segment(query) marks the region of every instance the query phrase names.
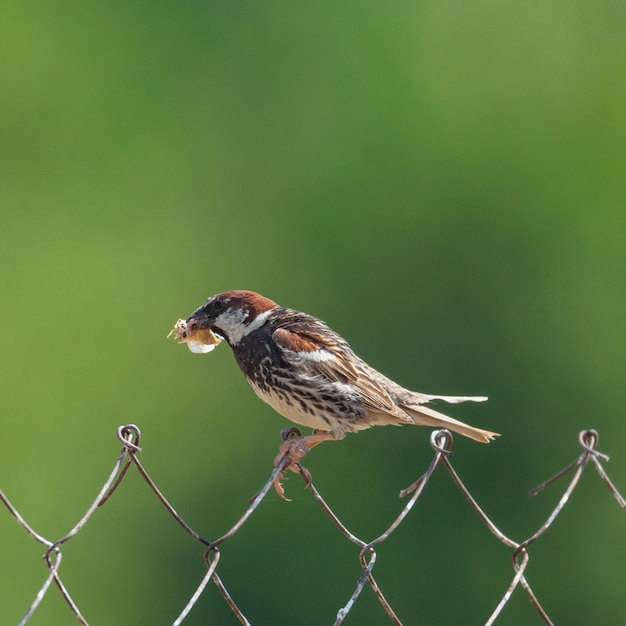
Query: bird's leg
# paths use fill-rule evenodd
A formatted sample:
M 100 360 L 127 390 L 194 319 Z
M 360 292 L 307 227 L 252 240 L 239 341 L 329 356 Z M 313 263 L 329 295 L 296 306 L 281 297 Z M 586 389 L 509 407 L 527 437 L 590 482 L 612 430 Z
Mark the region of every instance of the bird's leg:
M 335 440 L 339 438 L 328 432 L 320 431 L 316 431 L 312 434 L 304 437 L 297 428 L 291 428 L 281 431 L 281 435 L 283 442 L 279 448 L 279 452 L 274 461 L 275 468 L 283 462 L 283 469 L 274 481 L 274 487 L 276 491 L 281 498 L 286 500 L 281 482 L 285 478 L 284 473 L 287 469 L 296 472 L 302 472 L 303 469 L 299 464 L 306 454 L 315 446 L 324 441 Z M 305 477 L 309 483 L 311 478 L 307 471 Z
M 278 466 L 285 456 L 288 461 L 283 470 L 289 469 L 295 472 L 299 471 L 297 465 L 313 447 L 324 441 L 339 439 L 330 433 L 322 431 L 316 431 L 312 434 L 304 437 L 297 428 L 291 428 L 282 430 L 281 435 L 283 442 L 279 448 L 279 452 L 274 461 L 274 465 Z

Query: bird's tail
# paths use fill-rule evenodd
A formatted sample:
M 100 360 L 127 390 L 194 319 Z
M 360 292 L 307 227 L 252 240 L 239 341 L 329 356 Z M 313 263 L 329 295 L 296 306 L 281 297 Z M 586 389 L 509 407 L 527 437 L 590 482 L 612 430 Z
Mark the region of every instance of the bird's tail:
M 450 417 L 431 408 L 421 405 L 401 405 L 401 408 L 409 414 L 413 420 L 415 424 L 449 429 L 450 430 L 482 443 L 488 443 L 500 434 L 498 433 L 473 427 L 460 421 Z M 487 399 L 482 397 L 459 397 L 437 396 L 430 396 L 431 399 L 441 399 L 449 402 L 476 401 L 482 401 Z
M 419 393 L 419 396 L 424 399 L 425 402 L 429 402 L 433 400 L 442 400 L 448 403 L 456 404 L 468 401 L 475 402 L 483 402 L 488 400 L 488 397 L 484 396 L 456 396 L 438 395 L 434 395 Z

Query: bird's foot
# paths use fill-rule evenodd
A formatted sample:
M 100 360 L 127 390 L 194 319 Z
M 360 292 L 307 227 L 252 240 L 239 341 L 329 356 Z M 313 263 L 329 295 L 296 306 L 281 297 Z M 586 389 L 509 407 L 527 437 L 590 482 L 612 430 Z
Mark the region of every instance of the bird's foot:
M 274 487 L 279 496 L 284 500 L 288 501 L 284 494 L 284 489 L 281 482 L 285 479 L 285 471 L 290 470 L 297 473 L 301 473 L 306 480 L 307 486 L 311 483 L 311 476 L 310 472 L 301 466 L 300 462 L 309 451 L 315 446 L 324 441 L 336 439 L 336 437 L 325 432 L 315 432 L 311 435 L 303 436 L 297 428 L 290 428 L 281 430 L 281 438 L 284 440 L 279 449 L 279 452 L 274 461 L 275 467 L 282 466 L 282 469 L 273 482 Z
M 285 497 L 282 482 L 285 478 L 285 473 L 288 469 L 294 472 L 300 472 L 302 468 L 298 464 L 310 450 L 304 441 L 308 438 L 303 436 L 298 428 L 290 428 L 281 430 L 281 437 L 283 441 L 279 448 L 279 452 L 274 461 L 274 467 L 282 466 L 282 469 L 273 482 L 274 487 L 278 495 L 284 500 L 289 501 L 289 499 Z

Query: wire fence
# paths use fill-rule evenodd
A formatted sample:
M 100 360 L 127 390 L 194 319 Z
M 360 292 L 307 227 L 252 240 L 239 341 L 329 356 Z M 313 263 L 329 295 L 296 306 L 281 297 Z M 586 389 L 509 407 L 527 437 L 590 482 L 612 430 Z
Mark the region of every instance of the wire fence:
M 338 517 L 315 487 L 310 472 L 298 463 L 296 468 L 304 480 L 308 490 L 342 535 L 359 548 L 359 560 L 363 572 L 357 581 L 353 592 L 344 606 L 339 609 L 334 625 L 341 625 L 357 601 L 363 589 L 369 585 L 394 625 L 402 626 L 402 622 L 382 592 L 373 575 L 377 557 L 376 548 L 387 539 L 400 526 L 415 504 L 434 472 L 440 467 L 445 468 L 456 486 L 482 521 L 496 538 L 511 550 L 513 577 L 505 592 L 485 624 L 489 626 L 495 623 L 516 589 L 522 587 L 545 624 L 553 624 L 524 575 L 530 559 L 529 547 L 549 529 L 566 504 L 587 466 L 593 466 L 622 509 L 626 509 L 626 501 L 613 484 L 602 466 L 609 458 L 597 450 L 598 434 L 593 430 L 580 431 L 578 439 L 582 451 L 577 458 L 553 476 L 529 492 L 532 496 L 571 472 L 570 481 L 557 504 L 548 517 L 531 536 L 520 542 L 513 540 L 500 531 L 475 500 L 453 467 L 451 461 L 452 435 L 446 429 L 432 432 L 430 440 L 434 453 L 432 461 L 422 476 L 399 494 L 408 499 L 398 515 L 381 535 L 370 541 L 363 540 L 351 532 Z M 26 521 L 1 490 L 0 499 L 19 524 L 32 538 L 45 546 L 44 560 L 48 569 L 48 575 L 20 622 L 19 626 L 26 624 L 36 611 L 44 597 L 54 584 L 79 622 L 84 625 L 88 623 L 61 577 L 62 547 L 79 533 L 97 509 L 105 504 L 122 483 L 131 466 L 135 467 L 157 498 L 182 529 L 204 548 L 204 559 L 207 571 L 172 626 L 180 626 L 212 580 L 235 616 L 245 625 L 251 625 L 221 579 L 217 571 L 220 560 L 220 546 L 232 538 L 253 514 L 270 489 L 279 480 L 289 460 L 285 457 L 280 461 L 259 492 L 250 502 L 243 514 L 224 535 L 213 540 L 206 539 L 189 526 L 175 510 L 151 478 L 139 459 L 140 429 L 132 424 L 119 427 L 117 433 L 123 448 L 110 474 L 94 501 L 74 527 L 62 538 L 52 541 L 37 533 Z M 290 429 L 287 434 L 293 434 L 296 429 Z

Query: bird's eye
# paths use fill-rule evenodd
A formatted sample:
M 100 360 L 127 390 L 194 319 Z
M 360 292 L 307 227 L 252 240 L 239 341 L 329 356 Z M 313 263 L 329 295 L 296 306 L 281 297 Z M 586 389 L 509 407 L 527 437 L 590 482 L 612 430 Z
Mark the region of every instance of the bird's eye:
M 214 304 L 214 308 L 215 312 L 223 312 L 226 307 L 226 303 L 222 300 L 216 300 Z

